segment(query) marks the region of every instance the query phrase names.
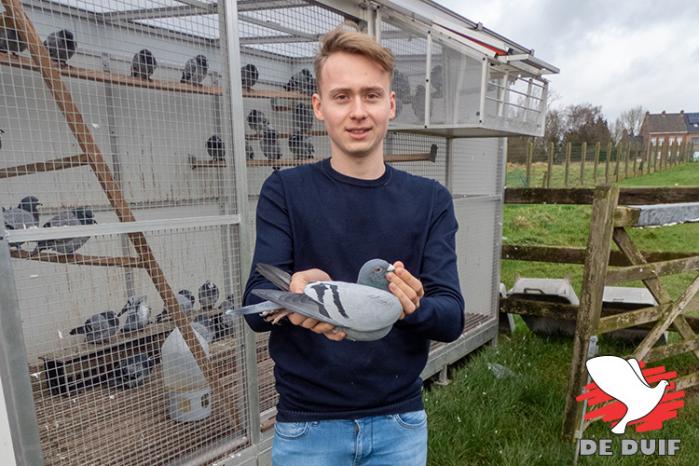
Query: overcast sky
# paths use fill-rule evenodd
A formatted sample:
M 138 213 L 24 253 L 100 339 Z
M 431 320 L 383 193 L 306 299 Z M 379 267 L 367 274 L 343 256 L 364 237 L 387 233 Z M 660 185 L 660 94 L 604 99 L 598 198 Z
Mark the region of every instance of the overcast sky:
M 602 106 L 602 111 L 611 124 L 623 110 L 640 105 L 654 113 L 664 110 L 671 112 L 699 112 L 699 0 L 436 0 L 441 4 L 473 21 L 480 21 L 486 27 L 503 35 L 528 48 L 533 48 L 536 56 L 560 68 L 560 74 L 549 76 L 551 86 L 559 96 L 554 108 L 574 103 L 589 103 Z

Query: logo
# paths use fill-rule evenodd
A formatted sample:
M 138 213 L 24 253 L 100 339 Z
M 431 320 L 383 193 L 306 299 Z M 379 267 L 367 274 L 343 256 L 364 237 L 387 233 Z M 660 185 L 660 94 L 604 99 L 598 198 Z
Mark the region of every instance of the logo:
M 586 364 L 587 370 L 593 382 L 585 386 L 582 393 L 575 399 L 580 402 L 585 400 L 590 410 L 585 415 L 585 420 L 593 420 L 600 419 L 610 425 L 611 432 L 619 436 L 632 429 L 639 433 L 662 430 L 665 421 L 677 417 L 678 410 L 684 406 L 684 391 L 677 391 L 675 381 L 677 372 L 668 371 L 662 366 L 647 368 L 645 363 L 632 358 L 627 360 L 616 356 L 599 356 L 588 360 Z M 642 440 L 622 439 L 621 444 L 621 455 L 630 455 L 639 452 L 645 454 L 674 455 L 679 448 L 679 440 L 669 439 L 662 443 L 662 439 Z M 579 449 L 580 455 L 611 455 L 610 449 L 613 442 L 609 439 L 594 440 L 580 439 Z

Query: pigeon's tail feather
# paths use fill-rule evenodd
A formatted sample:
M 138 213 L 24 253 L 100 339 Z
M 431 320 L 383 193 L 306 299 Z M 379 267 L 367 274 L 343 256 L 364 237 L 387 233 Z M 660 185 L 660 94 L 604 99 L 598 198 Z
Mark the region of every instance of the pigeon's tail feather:
M 246 306 L 236 309 L 229 309 L 224 311 L 224 315 L 229 316 L 235 316 L 242 315 L 253 314 L 272 311 L 278 310 L 283 308 L 281 306 L 272 302 L 266 301 L 261 303 Z
M 291 279 L 291 275 L 277 267 L 268 264 L 258 263 L 256 267 L 257 272 L 276 286 L 283 291 L 288 291 L 290 286 Z
M 86 332 L 86 330 L 84 326 L 79 326 L 81 327 L 77 327 L 70 330 L 69 334 L 72 335 L 81 334 L 85 334 Z

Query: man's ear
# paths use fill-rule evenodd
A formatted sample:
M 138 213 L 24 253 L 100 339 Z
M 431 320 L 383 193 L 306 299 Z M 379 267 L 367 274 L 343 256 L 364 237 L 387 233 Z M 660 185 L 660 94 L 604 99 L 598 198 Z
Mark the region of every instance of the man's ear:
M 391 90 L 389 98 L 390 104 L 390 113 L 389 120 L 393 120 L 396 116 L 396 109 L 395 92 Z
M 324 121 L 324 119 L 321 107 L 321 99 L 319 94 L 315 92 L 312 96 L 312 101 L 311 101 L 314 113 L 316 118 L 321 121 Z

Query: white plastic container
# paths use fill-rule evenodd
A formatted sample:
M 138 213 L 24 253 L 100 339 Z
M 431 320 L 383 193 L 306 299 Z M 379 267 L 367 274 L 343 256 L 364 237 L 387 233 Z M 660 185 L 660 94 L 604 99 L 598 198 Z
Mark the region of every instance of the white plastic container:
M 179 329 L 175 328 L 163 343 L 161 351 L 162 359 L 162 371 L 165 390 L 167 395 L 169 416 L 175 421 L 184 422 L 198 421 L 207 418 L 211 413 L 211 389 Z M 209 354 L 208 344 L 205 338 L 193 327 L 194 332 L 208 358 Z

